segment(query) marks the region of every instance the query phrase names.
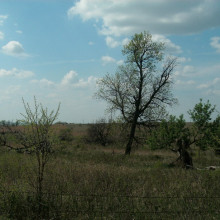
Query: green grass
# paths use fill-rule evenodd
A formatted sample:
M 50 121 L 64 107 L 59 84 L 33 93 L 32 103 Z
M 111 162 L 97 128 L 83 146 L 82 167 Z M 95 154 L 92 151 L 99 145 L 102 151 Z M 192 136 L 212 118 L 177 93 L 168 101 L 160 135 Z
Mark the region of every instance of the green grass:
M 78 139 L 77 143 L 67 144 L 65 148 L 52 156 L 46 168 L 43 189 L 44 192 L 41 209 L 39 214 L 36 192 L 36 163 L 34 155 L 22 154 L 0 151 L 0 219 L 218 219 L 220 207 L 220 170 L 211 171 L 207 170 L 187 170 L 176 167 L 169 167 L 169 163 L 175 160 L 177 156 L 173 153 L 168 151 L 159 151 L 137 150 L 129 156 L 123 156 L 123 149 L 115 150 L 113 155 L 112 153 L 113 145 L 106 148 L 98 146 L 89 146 L 83 143 L 78 144 Z M 220 166 L 220 158 L 215 155 L 211 152 L 196 152 L 193 157 L 195 166 L 200 167 L 211 165 Z

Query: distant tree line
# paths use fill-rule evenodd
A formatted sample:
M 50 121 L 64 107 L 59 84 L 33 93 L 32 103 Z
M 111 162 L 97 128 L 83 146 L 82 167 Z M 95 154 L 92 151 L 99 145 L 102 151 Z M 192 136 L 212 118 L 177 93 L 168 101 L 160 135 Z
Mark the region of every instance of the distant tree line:
M 15 122 L 11 121 L 7 120 L 9 121 L 5 120 L 1 120 L 0 122 L 0 126 L 6 126 L 4 125 L 9 126 L 15 126 L 19 125 L 19 122 L 17 121 Z

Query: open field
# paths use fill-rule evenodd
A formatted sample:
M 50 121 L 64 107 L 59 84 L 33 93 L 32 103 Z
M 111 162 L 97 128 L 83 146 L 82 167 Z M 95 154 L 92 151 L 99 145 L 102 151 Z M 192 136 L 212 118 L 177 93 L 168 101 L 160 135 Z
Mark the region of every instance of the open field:
M 133 152 L 130 156 L 124 156 L 124 151 L 123 146 L 108 145 L 107 147 L 86 143 L 83 138 L 85 134 L 87 125 L 67 125 L 72 126 L 73 141 L 69 142 L 63 142 L 57 147 L 57 151 L 51 157 L 46 167 L 43 185 L 42 213 L 40 218 L 38 211 L 38 205 L 36 201 L 36 163 L 34 155 L 25 154 L 21 154 L 3 149 L 0 152 L 0 219 L 57 219 L 218 219 L 220 215 L 220 170 L 187 170 L 176 167 L 171 167 L 168 165 L 178 157 L 175 153 L 168 151 L 151 151 L 144 147 L 140 147 Z M 220 157 L 215 155 L 213 151 L 201 152 L 195 150 L 192 152 L 195 167 L 220 166 Z M 65 129 L 66 125 L 57 125 L 56 130 L 61 129 Z

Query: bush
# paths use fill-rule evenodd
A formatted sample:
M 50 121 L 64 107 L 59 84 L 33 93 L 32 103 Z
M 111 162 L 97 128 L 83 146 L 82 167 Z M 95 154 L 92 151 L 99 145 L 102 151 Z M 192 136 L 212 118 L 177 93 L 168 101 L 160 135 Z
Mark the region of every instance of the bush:
M 60 141 L 72 142 L 71 141 L 73 140 L 72 129 L 70 128 L 67 128 L 60 130 L 60 132 L 58 136 Z
M 105 146 L 113 141 L 112 139 L 111 132 L 111 123 L 106 121 L 107 120 L 103 118 L 98 120 L 97 119 L 96 123 L 90 125 L 87 131 L 87 141 L 89 142 L 101 144 L 103 146 Z

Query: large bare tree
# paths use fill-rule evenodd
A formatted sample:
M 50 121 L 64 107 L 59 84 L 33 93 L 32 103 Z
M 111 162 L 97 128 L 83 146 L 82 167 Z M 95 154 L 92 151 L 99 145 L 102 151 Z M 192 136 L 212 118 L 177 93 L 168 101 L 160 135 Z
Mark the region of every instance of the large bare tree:
M 176 62 L 176 58 L 168 58 L 164 61 L 164 54 L 163 53 L 165 48 L 163 43 L 154 42 L 150 33 L 144 32 L 139 34 L 135 34 L 131 39 L 128 44 L 124 46 L 122 52 L 126 57 L 125 64 L 119 67 L 117 72 L 113 75 L 108 74 L 98 81 L 98 88 L 97 97 L 106 101 L 112 110 L 119 110 L 124 119 L 130 126 L 130 133 L 126 147 L 125 154 L 130 154 L 135 136 L 137 125 L 145 125 L 160 118 L 165 109 L 166 105 L 170 105 L 174 104 L 176 100 L 174 99 L 171 91 L 172 79 L 171 75 L 172 75 Z

